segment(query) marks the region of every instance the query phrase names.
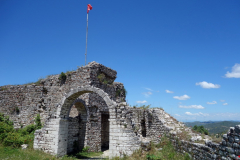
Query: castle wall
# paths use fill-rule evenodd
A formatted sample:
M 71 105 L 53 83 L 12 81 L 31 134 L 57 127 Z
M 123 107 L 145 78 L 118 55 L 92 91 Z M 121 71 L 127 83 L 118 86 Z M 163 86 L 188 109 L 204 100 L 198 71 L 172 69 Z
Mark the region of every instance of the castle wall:
M 158 143 L 163 135 L 167 133 L 179 152 L 187 152 L 191 154 L 194 159 L 234 159 L 239 155 L 240 147 L 239 148 L 240 140 L 240 125 L 230 129 L 229 133 L 223 136 L 223 140 L 221 144 L 217 144 L 209 141 L 206 145 L 183 141 L 178 140 L 171 130 L 184 126 L 174 120 L 162 109 L 147 109 L 133 108 L 128 106 L 125 101 L 126 93 L 122 83 L 114 82 L 117 72 L 95 62 L 93 62 L 66 75 L 66 79 L 59 79 L 60 75 L 53 75 L 46 78 L 35 84 L 23 85 L 9 85 L 0 87 L 0 112 L 10 116 L 10 119 L 14 121 L 15 128 L 17 128 L 34 123 L 34 119 L 39 112 L 44 126 L 43 128 L 35 132 L 34 148 L 43 150 L 54 155 L 63 156 L 68 153 L 75 151 L 79 151 L 88 145 L 90 151 L 101 151 L 109 148 L 109 157 L 129 155 L 141 147 L 146 147 L 151 141 Z
M 211 141 L 206 141 L 205 144 L 193 143 L 194 142 L 182 141 L 178 140 L 178 139 L 175 134 L 169 134 L 169 138 L 170 138 L 177 151 L 183 153 L 189 153 L 192 157 L 194 159 L 199 160 L 206 159 L 213 160 L 211 159 L 233 160 L 240 159 L 239 154 L 240 156 L 240 125 L 238 125 L 234 127 L 230 127 L 230 129 L 227 134 L 223 134 L 223 138 L 221 143 L 215 143 Z
M 69 72 L 66 77 L 67 80 L 59 79 L 60 75 L 51 75 L 46 78 L 41 80 L 37 83 L 22 85 L 12 85 L 0 86 L 0 112 L 10 116 L 10 119 L 14 121 L 15 128 L 20 128 L 21 126 L 25 126 L 34 123 L 34 119 L 39 112 L 41 119 L 43 123 L 50 115 L 54 115 L 64 95 L 69 92 L 73 89 L 81 86 L 85 86 L 90 85 L 104 90 L 104 92 L 108 94 L 111 99 L 117 102 L 122 100 L 125 101 L 125 96 L 121 95 L 116 97 L 116 91 L 121 91 L 118 93 L 123 94 L 122 89 L 124 88 L 122 83 L 114 82 L 117 72 L 109 68 L 95 62 L 89 63 L 89 65 L 82 67 L 75 71 Z M 98 77 L 99 74 L 105 75 L 105 79 L 103 78 L 104 83 L 100 81 Z

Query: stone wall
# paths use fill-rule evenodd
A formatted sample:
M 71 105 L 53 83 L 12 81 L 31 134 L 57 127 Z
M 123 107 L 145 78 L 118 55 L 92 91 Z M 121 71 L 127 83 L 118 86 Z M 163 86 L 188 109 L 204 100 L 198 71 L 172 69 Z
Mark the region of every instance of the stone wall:
M 90 151 L 102 151 L 109 149 L 110 158 L 116 156 L 129 155 L 141 147 L 147 146 L 151 141 L 158 143 L 163 135 L 168 133 L 176 148 L 180 152 L 188 152 L 196 159 L 233 158 L 239 155 L 239 138 L 240 125 L 230 129 L 229 133 L 223 137 L 224 139 L 221 144 L 216 144 L 208 141 L 205 145 L 176 140 L 177 135 L 175 134 L 184 128 L 184 124 L 177 121 L 168 114 L 162 109 L 144 109 L 129 107 L 125 101 L 126 92 L 122 83 L 114 82 L 117 72 L 109 68 L 95 62 L 91 63 L 74 71 L 67 73 L 66 77 L 58 75 L 52 75 L 34 84 L 0 86 L 0 112 L 10 116 L 10 119 L 14 121 L 15 128 L 19 128 L 26 125 L 34 123 L 34 119 L 39 112 L 42 121 L 44 125 L 43 128 L 35 132 L 34 148 L 43 150 L 54 155 L 62 156 L 73 151 L 79 151 L 88 145 Z
M 179 140 L 178 136 L 174 133 L 175 134 L 169 134 L 169 138 L 170 138 L 177 151 L 183 153 L 188 153 L 191 155 L 192 159 L 201 160 L 205 159 L 208 160 L 233 160 L 240 159 L 239 154 L 240 156 L 240 125 L 238 125 L 234 127 L 231 127 L 227 134 L 223 134 L 223 138 L 221 143 L 216 143 L 206 139 L 205 144 L 196 143 L 182 140 Z
M 59 79 L 60 75 L 51 75 L 46 78 L 41 80 L 37 83 L 28 84 L 22 85 L 12 85 L 0 86 L 0 112 L 10 116 L 10 119 L 14 121 L 15 128 L 20 128 L 21 124 L 23 126 L 33 123 L 36 116 L 39 112 L 43 123 L 51 115 L 55 114 L 60 103 L 65 93 L 69 93 L 71 90 L 80 86 L 85 86 L 89 85 L 104 90 L 105 93 L 107 93 L 111 100 L 118 102 L 125 101 L 125 95 L 123 91 L 124 87 L 122 83 L 114 82 L 117 72 L 109 68 L 95 62 L 92 62 L 87 65 L 83 67 L 81 67 L 75 71 L 70 72 L 66 75 L 66 79 Z M 101 81 L 98 77 L 99 74 L 105 75 L 106 78 Z M 116 96 L 117 92 L 120 95 Z

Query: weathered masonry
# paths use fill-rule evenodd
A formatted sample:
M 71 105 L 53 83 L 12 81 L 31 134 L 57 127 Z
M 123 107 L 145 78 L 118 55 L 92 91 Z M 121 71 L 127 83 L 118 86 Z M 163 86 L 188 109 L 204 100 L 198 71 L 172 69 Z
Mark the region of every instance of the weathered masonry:
M 166 133 L 173 142 L 177 150 L 181 152 L 188 152 L 196 159 L 227 159 L 235 157 L 240 154 L 239 140 L 240 138 L 240 126 L 231 129 L 227 135 L 224 135 L 223 143 L 217 144 L 207 141 L 205 145 L 184 141 L 177 141 L 177 133 L 188 130 L 183 123 L 179 122 L 174 119 L 162 109 L 142 109 L 129 107 L 125 101 L 126 91 L 122 83 L 114 82 L 116 78 L 117 72 L 96 62 L 92 62 L 87 65 L 79 68 L 75 71 L 59 75 L 51 75 L 35 84 L 19 85 L 9 85 L 0 87 L 0 112 L 9 115 L 14 122 L 15 128 L 34 123 L 34 118 L 39 113 L 44 124 L 43 128 L 35 132 L 34 148 L 56 155 L 61 156 L 74 151 L 79 151 L 88 145 L 91 151 L 100 151 L 109 150 L 110 157 L 116 156 L 120 156 L 124 154 L 130 155 L 135 150 L 147 145 L 151 141 L 158 143 L 162 135 Z
M 21 85 L 14 86 L 10 85 L 1 87 L 0 104 L 0 112 L 9 115 L 14 122 L 16 128 L 33 123 L 37 113 L 40 113 L 41 119 L 44 124 L 43 128 L 35 132 L 34 148 L 43 150 L 49 153 L 61 156 L 76 150 L 80 150 L 84 147 L 89 146 L 91 151 L 103 151 L 109 149 L 110 156 L 119 156 L 122 154 L 130 154 L 141 146 L 141 141 L 148 142 L 147 137 L 159 142 L 159 135 L 164 133 L 168 128 L 164 127 L 160 120 L 157 118 L 163 110 L 144 110 L 132 108 L 126 105 L 125 98 L 125 90 L 122 83 L 114 82 L 117 72 L 96 62 L 92 62 L 87 65 L 67 74 L 66 77 L 59 75 L 55 75 L 49 76 L 45 79 L 41 80 L 39 84 Z M 157 130 L 158 134 L 155 134 Z

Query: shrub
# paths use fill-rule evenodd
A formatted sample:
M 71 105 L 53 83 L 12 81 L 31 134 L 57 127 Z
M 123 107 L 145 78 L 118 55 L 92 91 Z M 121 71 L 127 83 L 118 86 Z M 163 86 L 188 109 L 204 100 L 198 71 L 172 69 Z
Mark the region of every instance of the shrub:
M 127 93 L 127 91 L 124 87 L 123 89 L 124 94 L 126 97 Z
M 87 146 L 83 148 L 82 151 L 83 152 L 88 152 L 88 151 L 90 147 L 88 146 Z
M 199 126 L 195 125 L 193 128 L 193 130 L 198 131 L 196 132 L 205 133 L 203 134 L 208 135 L 209 134 L 208 130 L 203 127 L 204 126 Z
M 3 87 L 1 87 L 0 90 L 1 91 L 7 90 L 7 88 Z
M 105 79 L 103 82 L 104 84 L 108 84 L 109 82 Z
M 17 107 L 16 106 L 15 110 L 17 114 L 20 112 L 19 108 Z
M 116 91 L 116 95 L 114 96 L 119 97 L 120 97 L 121 93 L 121 90 L 119 89 L 117 90 Z
M 36 127 L 34 124 L 31 124 L 25 127 L 18 131 L 24 136 L 25 135 L 27 135 L 33 133 L 35 131 Z
M 184 157 L 184 160 L 191 160 L 191 158 L 187 152 Z
M 41 129 L 42 127 L 41 119 L 40 118 L 40 114 L 37 114 L 37 118 L 36 116 L 35 121 L 36 129 Z
M 103 82 L 106 77 L 105 78 L 105 74 L 102 73 L 98 75 L 97 77 L 101 83 L 102 82 Z
M 13 131 L 14 130 L 13 125 L 8 125 L 8 124 L 4 122 L 0 122 L 0 142 L 1 142 L 7 137 L 8 133 Z
M 65 81 L 67 77 L 65 73 L 64 72 L 60 72 L 62 73 L 59 75 L 59 80 Z
M 3 122 L 9 125 L 13 125 L 13 123 L 9 118 L 9 116 L 5 116 L 4 114 L 0 113 L 0 122 Z
M 138 108 L 144 109 L 146 109 L 150 108 L 151 105 L 143 105 Z
M 37 85 L 41 85 L 41 80 L 42 82 L 43 78 L 39 78 L 37 82 L 33 83 Z M 31 83 L 30 83 L 28 84 L 33 84 Z
M 7 134 L 7 136 L 3 141 L 3 145 L 8 146 L 16 147 L 20 147 L 23 143 L 23 141 L 20 137 L 20 133 L 19 135 L 17 132 L 11 132 Z
M 153 154 L 147 154 L 146 156 L 147 160 L 158 160 L 161 159 L 157 156 Z
M 40 117 L 39 113 L 35 119 L 35 123 L 37 124 L 31 124 L 21 129 L 15 130 L 13 126 L 13 122 L 9 120 L 9 118 L 7 115 L 6 117 L 2 114 L 0 112 L 0 141 L 3 145 L 4 146 L 19 147 L 23 144 L 29 144 L 30 148 L 31 147 L 33 146 L 34 132 L 36 129 L 40 129 L 42 126 L 40 118 Z

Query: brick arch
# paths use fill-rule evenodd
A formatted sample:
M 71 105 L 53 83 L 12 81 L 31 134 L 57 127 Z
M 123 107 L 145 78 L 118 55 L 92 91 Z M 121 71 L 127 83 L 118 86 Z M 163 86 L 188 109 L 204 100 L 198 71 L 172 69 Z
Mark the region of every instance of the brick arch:
M 117 104 L 112 100 L 110 98 L 106 92 L 105 92 L 101 89 L 95 87 L 89 86 L 84 86 L 86 87 L 81 87 L 74 89 L 70 89 L 72 90 L 68 93 L 66 93 L 62 100 L 62 102 L 60 106 L 58 114 L 60 114 L 56 117 L 59 117 L 59 128 L 58 132 L 61 134 L 58 134 L 57 143 L 58 141 L 57 150 L 57 155 L 62 156 L 66 154 L 67 153 L 68 133 L 68 129 L 67 131 L 68 125 L 68 119 L 69 111 L 72 106 L 78 97 L 86 93 L 95 93 L 101 97 L 105 102 L 108 108 L 109 112 L 109 119 L 114 118 L 115 118 L 115 109 L 114 109 Z M 111 145 L 111 142 L 108 143 Z
M 86 104 L 85 101 L 79 98 L 77 98 L 71 105 L 69 108 L 67 115 L 68 115 L 67 118 L 69 118 L 69 114 L 71 110 L 75 103 L 79 102 L 83 104 L 81 105 L 83 105 L 87 115 L 89 115 L 89 111 L 87 107 L 86 108 Z
M 95 93 L 99 95 L 106 103 L 109 109 L 113 107 L 112 106 L 116 104 L 117 103 L 112 100 L 111 100 L 107 93 L 105 92 L 101 89 L 95 87 L 89 86 L 85 86 L 87 87 L 82 87 L 74 89 L 70 89 L 72 90 L 70 92 L 65 94 L 64 98 L 62 100 L 59 117 L 63 118 L 67 118 L 68 117 L 69 109 L 76 99 L 81 95 L 87 93 Z M 110 114 L 110 110 L 109 111 Z

